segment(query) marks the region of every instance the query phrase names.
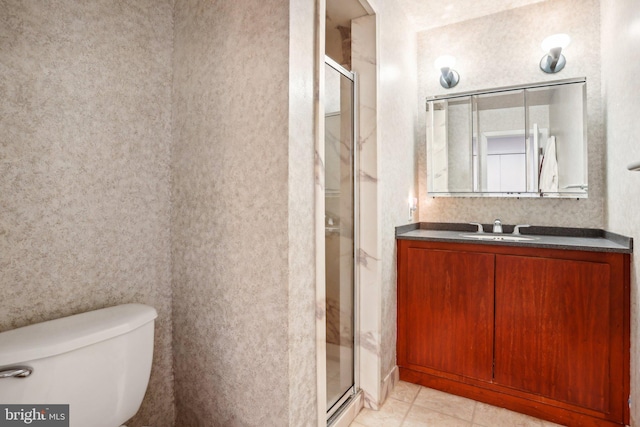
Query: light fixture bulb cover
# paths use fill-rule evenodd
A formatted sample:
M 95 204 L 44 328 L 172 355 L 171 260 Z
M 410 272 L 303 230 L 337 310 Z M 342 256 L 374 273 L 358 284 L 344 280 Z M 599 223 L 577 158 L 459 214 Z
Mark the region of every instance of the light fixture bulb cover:
M 442 55 L 435 60 L 434 64 L 436 69 L 440 70 L 443 68 L 448 68 L 450 69 L 454 67 L 456 63 L 456 60 L 454 56 L 450 55 Z
M 571 40 L 570 36 L 567 34 L 562 33 L 556 34 L 546 37 L 543 41 L 541 46 L 543 51 L 548 52 L 553 48 L 557 48 L 558 47 L 562 49 L 566 48 L 570 44 Z

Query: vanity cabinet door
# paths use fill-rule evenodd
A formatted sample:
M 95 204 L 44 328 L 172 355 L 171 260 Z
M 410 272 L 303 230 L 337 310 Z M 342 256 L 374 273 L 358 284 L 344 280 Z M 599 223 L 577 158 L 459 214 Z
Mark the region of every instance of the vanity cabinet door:
M 554 259 L 539 257 L 496 255 L 495 383 L 555 400 L 599 412 L 608 418 L 621 419 L 625 399 L 623 385 L 623 343 L 624 305 L 622 281 L 617 270 L 623 270 L 620 266 L 612 266 L 608 260 Z
M 398 289 L 399 308 L 398 349 L 398 362 L 400 366 L 408 366 L 426 372 L 437 372 L 445 375 L 450 374 L 491 382 L 492 372 L 494 304 L 493 296 L 494 276 L 494 254 L 429 249 L 412 246 L 409 241 L 400 242 L 400 273 L 407 280 L 399 280 Z

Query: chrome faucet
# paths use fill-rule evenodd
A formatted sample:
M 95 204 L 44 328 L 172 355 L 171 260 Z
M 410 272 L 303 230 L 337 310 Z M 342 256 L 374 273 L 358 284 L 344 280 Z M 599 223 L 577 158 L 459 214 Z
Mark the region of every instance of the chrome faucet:
M 503 232 L 502 228 L 502 224 L 499 218 L 494 221 L 493 229 L 493 233 L 501 233 Z

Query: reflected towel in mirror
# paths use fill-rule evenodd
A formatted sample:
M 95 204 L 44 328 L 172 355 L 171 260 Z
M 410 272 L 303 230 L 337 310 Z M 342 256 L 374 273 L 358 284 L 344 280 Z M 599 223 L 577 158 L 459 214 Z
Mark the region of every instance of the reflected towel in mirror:
M 542 161 L 539 180 L 539 190 L 544 193 L 547 192 L 558 192 L 558 168 L 556 154 L 556 145 L 555 136 L 550 136 L 547 141 L 547 143 Z

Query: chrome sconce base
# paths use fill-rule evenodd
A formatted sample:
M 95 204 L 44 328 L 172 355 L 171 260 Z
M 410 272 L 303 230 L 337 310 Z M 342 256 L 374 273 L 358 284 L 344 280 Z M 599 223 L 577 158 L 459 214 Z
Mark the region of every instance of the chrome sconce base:
M 444 67 L 441 71 L 441 75 L 439 80 L 442 87 L 447 89 L 455 87 L 458 83 L 460 79 L 459 74 L 455 71 Z
M 549 52 L 540 60 L 540 69 L 546 73 L 556 73 L 562 70 L 566 64 L 566 59 L 562 54 L 562 50 L 568 46 L 571 40 L 568 34 L 561 33 L 559 34 L 555 34 L 544 39 L 541 46 L 544 52 Z
M 551 54 L 546 54 L 548 55 L 543 56 L 540 62 L 540 69 L 546 73 L 556 73 L 562 70 L 566 64 L 566 60 L 565 56 L 561 54 L 556 58 Z

